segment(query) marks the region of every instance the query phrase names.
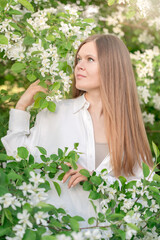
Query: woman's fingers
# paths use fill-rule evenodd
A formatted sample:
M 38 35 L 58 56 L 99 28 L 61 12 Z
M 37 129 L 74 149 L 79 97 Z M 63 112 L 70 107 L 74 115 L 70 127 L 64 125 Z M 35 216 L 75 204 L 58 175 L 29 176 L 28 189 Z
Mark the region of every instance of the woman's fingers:
M 83 167 L 79 165 L 78 164 L 78 169 L 74 170 L 75 169 L 71 169 L 66 173 L 65 174 L 62 181 L 63 181 L 64 184 L 70 176 L 70 179 L 68 183 L 68 186 L 69 188 L 74 186 L 78 184 L 79 182 L 83 181 L 87 181 L 87 177 L 84 176 L 79 173 L 80 170 L 84 168 Z M 67 165 L 70 167 L 71 167 L 71 164 L 69 163 L 64 163 Z
M 87 178 L 79 173 L 78 173 L 74 175 L 70 178 L 68 185 L 68 188 L 73 187 L 79 183 L 83 181 L 87 181 Z
M 77 173 L 76 170 L 70 169 L 64 176 L 62 181 L 64 182 L 62 183 L 65 183 L 69 177 Z
M 42 92 L 47 93 L 47 89 L 46 89 L 43 87 L 39 85 L 38 85 L 40 81 L 41 80 L 38 80 L 36 81 L 29 86 L 28 88 L 21 97 L 17 103 L 16 108 L 17 109 L 24 110 L 34 102 L 34 95 L 39 92 Z

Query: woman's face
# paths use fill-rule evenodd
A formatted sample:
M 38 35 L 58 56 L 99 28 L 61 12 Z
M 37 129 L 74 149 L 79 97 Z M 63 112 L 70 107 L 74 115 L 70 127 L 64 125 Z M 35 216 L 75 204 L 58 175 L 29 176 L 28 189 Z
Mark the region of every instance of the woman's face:
M 85 43 L 80 49 L 77 55 L 77 64 L 75 68 L 75 72 L 76 86 L 77 89 L 82 90 L 88 92 L 99 89 L 100 85 L 100 80 L 99 67 L 98 56 L 95 42 L 92 41 L 92 42 Z

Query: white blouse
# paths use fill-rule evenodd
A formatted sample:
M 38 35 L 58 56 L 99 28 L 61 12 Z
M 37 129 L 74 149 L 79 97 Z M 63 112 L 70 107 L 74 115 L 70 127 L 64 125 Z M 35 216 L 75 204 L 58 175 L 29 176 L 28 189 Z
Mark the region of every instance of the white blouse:
M 24 146 L 33 154 L 37 162 L 41 162 L 39 151 L 36 146 L 44 147 L 47 151 L 48 155 L 55 153 L 57 153 L 58 148 L 64 149 L 66 147 L 73 151 L 74 143 L 79 143 L 78 151 L 82 153 L 77 163 L 90 171 L 94 170 L 98 173 L 104 168 L 108 168 L 109 178 L 112 182 L 114 177 L 110 161 L 110 155 L 108 154 L 97 168 L 95 166 L 95 145 L 93 125 L 91 117 L 88 110 L 90 103 L 85 99 L 85 94 L 75 99 L 67 99 L 57 103 L 56 111 L 53 113 L 45 109 L 38 113 L 34 127 L 29 130 L 30 118 L 30 113 L 21 110 L 13 109 L 10 112 L 9 129 L 6 136 L 2 138 L 2 142 L 6 150 L 8 155 L 13 155 L 17 147 Z M 79 184 L 72 188 L 68 189 L 68 180 L 64 183 L 58 180 L 57 180 L 62 190 L 61 196 L 59 197 L 54 187 L 49 192 L 48 202 L 58 207 L 63 207 L 71 215 L 79 215 L 85 218 L 86 220 L 90 217 L 95 215 L 93 208 L 88 198 L 89 192 L 84 191 Z M 138 179 L 143 176 L 141 167 L 139 167 L 134 170 L 136 175 L 128 178 L 128 180 Z M 60 172 L 58 172 L 54 180 L 56 180 Z M 86 225 L 82 223 L 81 226 Z

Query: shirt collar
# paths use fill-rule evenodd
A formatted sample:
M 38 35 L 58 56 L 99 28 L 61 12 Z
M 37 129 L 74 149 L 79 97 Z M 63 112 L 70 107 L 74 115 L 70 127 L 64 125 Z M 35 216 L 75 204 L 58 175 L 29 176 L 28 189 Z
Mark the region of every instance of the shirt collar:
M 74 102 L 73 111 L 73 113 L 75 113 L 79 111 L 84 107 L 86 107 L 88 109 L 90 105 L 90 103 L 86 100 L 85 96 L 85 92 L 83 95 L 76 98 Z

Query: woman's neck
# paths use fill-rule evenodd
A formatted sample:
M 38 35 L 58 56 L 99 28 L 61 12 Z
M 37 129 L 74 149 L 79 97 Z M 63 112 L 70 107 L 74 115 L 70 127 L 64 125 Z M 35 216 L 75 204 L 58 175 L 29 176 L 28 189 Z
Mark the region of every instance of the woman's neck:
M 93 92 L 95 93 L 86 92 L 85 95 L 86 100 L 90 103 L 89 109 L 87 110 L 91 113 L 89 114 L 95 114 L 98 116 L 96 117 L 101 117 L 102 113 L 102 102 L 100 94 L 100 92 Z

